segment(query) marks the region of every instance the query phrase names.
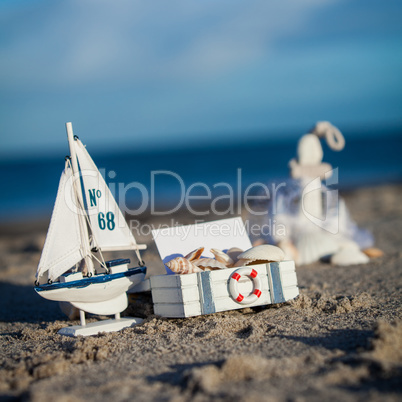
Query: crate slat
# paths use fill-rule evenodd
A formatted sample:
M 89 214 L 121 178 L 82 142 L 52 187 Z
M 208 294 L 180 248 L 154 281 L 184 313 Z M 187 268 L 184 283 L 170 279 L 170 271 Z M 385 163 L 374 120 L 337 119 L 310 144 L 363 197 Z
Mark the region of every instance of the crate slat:
M 258 273 L 261 283 L 261 295 L 254 303 L 246 304 L 237 303 L 231 296 L 228 285 L 232 274 L 242 267 L 233 268 L 183 275 L 168 275 L 152 276 L 150 280 L 155 314 L 167 317 L 187 317 L 224 311 L 284 302 L 293 299 L 299 294 L 294 261 L 283 261 L 277 263 L 261 264 L 252 266 Z M 254 290 L 254 282 L 246 276 L 242 276 L 237 285 L 239 292 L 246 297 Z

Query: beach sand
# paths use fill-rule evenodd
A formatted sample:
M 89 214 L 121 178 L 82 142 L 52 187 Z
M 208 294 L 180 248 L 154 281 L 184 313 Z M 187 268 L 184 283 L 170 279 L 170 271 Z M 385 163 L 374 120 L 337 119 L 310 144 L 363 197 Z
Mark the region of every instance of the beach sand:
M 146 318 L 142 325 L 119 332 L 84 338 L 67 338 L 57 334 L 58 329 L 69 324 L 56 303 L 42 299 L 33 290 L 34 275 L 44 241 L 48 222 L 2 226 L 0 234 L 0 285 L 1 289 L 0 338 L 0 400 L 65 401 L 116 401 L 137 400 L 202 401 L 206 400 L 269 401 L 314 401 L 331 400 L 354 401 L 401 401 L 402 387 L 402 284 L 401 277 L 402 255 L 402 185 L 360 189 L 343 195 L 355 221 L 375 234 L 376 245 L 386 253 L 383 257 L 371 260 L 367 265 L 340 267 L 319 263 L 297 268 L 301 296 L 294 301 L 264 308 L 245 309 L 186 319 L 168 319 L 153 316 L 149 296 L 144 296 L 131 305 L 126 313 L 143 314 Z M 140 240 L 150 245 L 144 256 L 150 271 L 155 273 L 163 269 L 149 235 Z M 193 223 L 194 218 L 181 212 L 174 217 L 181 223 Z M 145 216 L 143 223 L 156 223 L 160 218 Z

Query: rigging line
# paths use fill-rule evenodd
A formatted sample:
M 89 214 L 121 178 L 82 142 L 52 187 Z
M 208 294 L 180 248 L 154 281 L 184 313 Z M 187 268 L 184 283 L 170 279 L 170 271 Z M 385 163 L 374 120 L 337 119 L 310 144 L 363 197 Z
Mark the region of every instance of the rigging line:
M 134 250 L 138 259 L 140 266 L 141 264 L 144 265 L 144 261 L 143 261 L 139 252 L 138 248 L 135 248 Z
M 74 188 L 77 201 L 81 201 L 83 203 L 82 183 L 81 178 L 80 169 L 78 165 L 78 158 L 76 153 L 75 144 L 75 140 L 73 136 L 72 126 L 71 123 L 66 123 L 66 127 L 71 157 L 71 164 L 73 173 L 73 177 L 75 178 L 74 184 Z M 84 257 L 89 273 L 93 275 L 94 269 L 93 262 L 91 256 L 90 256 L 88 227 L 85 221 L 85 217 L 84 218 L 80 213 L 79 217 L 79 221 L 81 234 L 82 239 L 81 240 L 82 250 L 84 251 L 85 257 Z M 79 207 L 81 203 L 77 202 L 77 206 Z M 81 207 L 85 215 L 85 209 Z
M 100 248 L 97 243 L 96 238 L 94 235 L 94 232 L 89 218 L 87 214 L 88 213 L 84 213 L 85 219 L 91 231 L 92 235 L 92 239 L 95 245 L 98 249 L 101 257 L 102 262 L 92 253 L 88 254 L 91 258 L 94 257 L 105 270 L 108 271 L 103 255 Z M 77 196 L 77 201 L 82 211 L 86 211 L 84 206 L 80 199 L 79 200 Z M 71 159 L 67 160 L 66 159 L 67 164 L 71 167 L 71 163 L 70 161 Z
M 144 261 L 142 260 L 135 238 L 134 240 L 134 244 L 136 247 L 134 250 L 137 257 L 140 265 L 145 265 Z M 96 242 L 96 237 L 93 230 L 90 222 L 88 217 L 87 215 L 88 224 L 91 229 L 94 241 Z M 80 146 L 88 153 L 88 151 L 86 149 L 86 145 L 85 145 L 77 138 L 77 143 Z M 98 246 L 99 251 L 101 255 L 103 261 L 104 261 L 103 256 L 101 252 L 101 248 Z M 88 154 L 89 159 L 90 157 L 90 155 Z M 107 186 L 105 182 L 106 187 L 107 189 Z M 100 174 L 99 172 L 98 170 L 98 174 Z M 122 218 L 125 219 L 125 217 Z
M 92 238 L 95 245 L 98 249 L 102 260 L 103 262 L 103 267 L 107 270 L 106 264 L 101 249 L 98 244 L 89 218 L 87 214 L 88 213 L 85 213 L 85 217 L 92 234 Z M 144 265 L 144 262 L 141 257 L 138 247 L 135 247 L 134 250 L 140 265 Z M 78 202 L 83 211 L 86 211 L 80 200 L 78 198 Z M 100 264 L 102 265 L 102 264 L 91 252 L 91 255 L 95 257 Z M 70 159 L 66 162 L 70 164 Z M 135 242 L 135 246 L 138 246 L 137 245 Z
M 106 266 L 102 255 L 103 265 L 102 264 L 102 263 L 95 255 L 91 253 L 91 255 L 101 266 L 102 267 L 106 270 L 107 273 L 109 273 L 109 269 Z
M 95 247 L 99 252 L 102 262 L 99 261 L 91 251 L 91 256 L 95 257 L 95 258 L 104 269 L 108 272 L 109 270 L 106 266 L 105 260 L 102 253 L 101 248 L 98 243 L 89 217 L 87 212 L 85 215 L 85 217 L 88 225 L 91 231 L 92 235 L 92 240 Z M 75 138 L 81 145 L 85 150 L 86 146 L 82 144 L 78 137 L 76 135 Z M 83 205 L 81 205 L 82 209 L 86 211 L 86 210 Z
M 104 269 L 108 270 L 106 266 L 106 264 L 100 246 L 99 246 L 95 235 L 89 218 L 87 214 L 85 214 L 86 221 L 91 231 L 92 235 L 92 240 L 95 246 L 98 250 L 99 251 L 102 262 L 92 253 L 91 252 L 91 256 L 95 258 L 100 264 Z M 81 204 L 80 206 L 83 208 L 83 207 Z M 79 201 L 78 201 L 79 203 L 81 202 Z

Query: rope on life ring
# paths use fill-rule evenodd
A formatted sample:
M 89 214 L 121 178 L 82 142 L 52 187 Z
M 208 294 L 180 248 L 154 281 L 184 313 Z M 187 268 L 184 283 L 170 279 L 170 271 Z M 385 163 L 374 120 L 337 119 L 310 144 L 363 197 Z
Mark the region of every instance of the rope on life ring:
M 245 267 L 237 270 L 232 274 L 229 280 L 229 291 L 232 298 L 237 302 L 241 304 L 250 304 L 258 300 L 261 295 L 261 281 L 256 270 L 249 268 Z M 249 296 L 245 297 L 238 291 L 238 282 L 243 274 L 250 277 L 253 282 L 254 286 L 254 290 Z

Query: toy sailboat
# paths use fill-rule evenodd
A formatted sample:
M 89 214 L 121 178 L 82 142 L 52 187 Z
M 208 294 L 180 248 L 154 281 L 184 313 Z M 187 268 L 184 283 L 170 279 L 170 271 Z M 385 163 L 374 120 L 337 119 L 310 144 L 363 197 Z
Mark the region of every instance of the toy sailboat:
M 145 278 L 146 269 L 138 251 L 145 249 L 145 245 L 137 244 L 118 206 L 104 180 L 83 144 L 73 133 L 71 123 L 66 123 L 67 133 L 71 157 L 66 157 L 65 168 L 61 176 L 55 204 L 48 232 L 36 275 L 35 290 L 40 296 L 53 301 L 68 302 L 80 311 L 81 326 L 72 326 L 61 329 L 59 333 L 72 336 L 83 335 L 91 335 L 100 332 L 116 331 L 140 322 L 139 318 L 120 318 L 120 314 L 128 305 L 126 292 Z M 102 252 L 132 250 L 136 253 L 140 267 L 128 269 L 129 259 L 120 259 L 105 262 Z M 115 319 L 85 324 L 85 312 L 103 315 L 115 315 Z M 45 272 L 48 278 L 47 283 L 39 283 Z M 98 264 L 99 268 L 95 269 L 94 261 Z

